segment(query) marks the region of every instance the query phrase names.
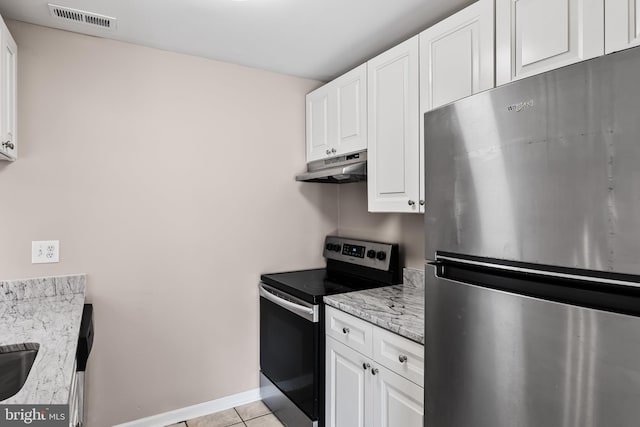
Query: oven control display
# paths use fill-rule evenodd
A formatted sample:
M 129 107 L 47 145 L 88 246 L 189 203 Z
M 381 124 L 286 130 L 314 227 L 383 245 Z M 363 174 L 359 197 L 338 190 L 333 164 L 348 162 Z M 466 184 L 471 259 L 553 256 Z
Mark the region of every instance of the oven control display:
M 365 248 L 364 246 L 352 245 L 344 243 L 342 249 L 342 254 L 345 255 L 360 258 L 364 258 L 365 254 Z

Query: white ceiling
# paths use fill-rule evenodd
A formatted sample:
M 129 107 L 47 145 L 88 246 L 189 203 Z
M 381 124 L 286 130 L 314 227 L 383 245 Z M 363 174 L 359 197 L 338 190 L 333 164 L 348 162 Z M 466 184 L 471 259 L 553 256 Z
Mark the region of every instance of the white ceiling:
M 0 0 L 0 13 L 3 17 L 178 52 L 304 77 L 328 81 L 467 5 L 474 0 L 248 0 L 244 1 L 222 0 L 48 0 L 52 3 L 114 17 L 118 20 L 116 29 L 111 31 L 62 21 L 50 15 L 46 0 Z

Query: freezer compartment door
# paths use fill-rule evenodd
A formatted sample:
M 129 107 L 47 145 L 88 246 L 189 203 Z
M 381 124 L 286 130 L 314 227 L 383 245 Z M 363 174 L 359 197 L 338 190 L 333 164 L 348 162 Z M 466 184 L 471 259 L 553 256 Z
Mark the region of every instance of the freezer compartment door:
M 427 268 L 426 292 L 425 379 L 425 425 L 431 427 L 505 427 L 576 426 L 584 427 L 637 425 L 640 415 L 640 321 L 639 317 L 521 295 L 515 292 L 462 283 L 455 280 L 436 277 L 434 269 Z
M 469 97 L 425 114 L 426 258 L 432 259 L 436 250 L 551 265 L 634 274 L 640 274 L 640 265 L 637 261 L 640 250 L 640 151 L 638 142 L 640 138 L 640 83 L 640 48 L 623 51 L 532 77 Z

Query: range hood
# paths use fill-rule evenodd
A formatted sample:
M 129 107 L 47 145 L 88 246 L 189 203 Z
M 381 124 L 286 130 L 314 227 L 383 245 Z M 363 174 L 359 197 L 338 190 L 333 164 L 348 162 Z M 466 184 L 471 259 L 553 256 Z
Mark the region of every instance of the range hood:
M 362 151 L 326 159 L 318 160 L 307 164 L 307 172 L 296 176 L 296 181 L 328 183 L 336 183 L 338 184 L 362 181 L 366 181 L 367 177 L 367 151 Z

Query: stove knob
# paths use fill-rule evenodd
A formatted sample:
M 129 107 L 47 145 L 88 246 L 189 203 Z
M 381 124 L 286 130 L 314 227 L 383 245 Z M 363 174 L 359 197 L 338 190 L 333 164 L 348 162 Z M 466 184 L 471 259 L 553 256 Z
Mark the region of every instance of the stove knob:
M 368 250 L 366 255 L 367 255 L 368 258 L 372 259 L 376 257 L 376 251 L 374 250 Z
M 326 250 L 329 251 L 333 249 L 333 244 L 329 243 L 327 243 L 325 247 Z
M 386 253 L 382 251 L 378 251 L 376 255 L 376 258 L 381 261 L 386 259 Z
M 336 244 L 336 246 L 335 244 L 333 250 L 337 252 L 340 252 L 341 248 L 341 245 L 340 244 Z

